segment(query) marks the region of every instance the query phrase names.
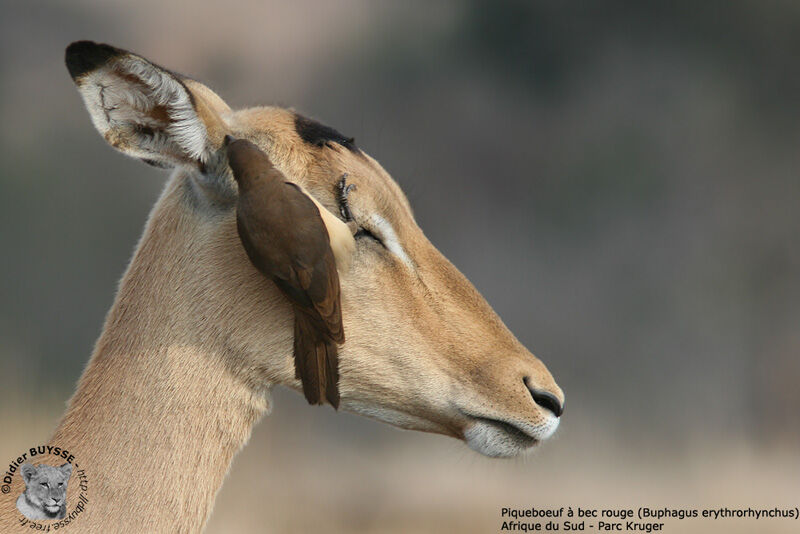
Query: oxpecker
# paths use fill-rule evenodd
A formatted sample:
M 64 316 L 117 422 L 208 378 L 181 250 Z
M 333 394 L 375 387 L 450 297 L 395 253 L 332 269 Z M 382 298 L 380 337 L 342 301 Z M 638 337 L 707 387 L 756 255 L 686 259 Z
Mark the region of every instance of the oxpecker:
M 345 342 L 341 311 L 339 277 L 330 235 L 324 219 L 334 219 L 347 231 L 347 226 L 314 201 L 302 188 L 291 182 L 273 165 L 268 156 L 249 141 L 225 136 L 229 164 L 238 185 L 237 218 L 238 233 L 249 259 L 260 272 L 273 281 L 291 303 L 294 311 L 294 357 L 296 378 L 300 379 L 305 397 L 310 404 L 323 404 L 326 400 L 336 409 L 339 405 L 337 345 Z

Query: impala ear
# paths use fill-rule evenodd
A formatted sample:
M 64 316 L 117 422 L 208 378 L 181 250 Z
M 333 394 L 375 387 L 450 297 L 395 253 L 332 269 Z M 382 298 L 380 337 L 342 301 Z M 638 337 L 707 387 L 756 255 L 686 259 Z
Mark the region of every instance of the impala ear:
M 67 68 L 78 88 L 95 127 L 109 144 L 126 154 L 160 167 L 187 165 L 202 168 L 220 147 L 227 129 L 221 116 L 231 110 L 213 91 L 198 82 L 177 75 L 127 51 L 88 41 L 77 41 L 67 47 L 65 57 Z

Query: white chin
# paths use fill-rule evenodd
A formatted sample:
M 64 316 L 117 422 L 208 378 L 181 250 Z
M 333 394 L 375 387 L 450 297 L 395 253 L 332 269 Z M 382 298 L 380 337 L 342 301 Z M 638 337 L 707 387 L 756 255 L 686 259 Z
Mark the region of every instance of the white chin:
M 555 431 L 558 426 L 559 419 L 554 418 L 542 427 L 536 428 L 532 436 L 508 425 L 504 425 L 488 420 L 475 421 L 464 433 L 465 441 L 470 448 L 486 456 L 498 458 L 508 458 L 516 456 L 535 447 L 541 441 L 550 437 Z
M 60 510 L 60 506 L 59 506 L 50 505 L 45 507 L 48 512 L 51 513 L 55 513 L 59 511 Z

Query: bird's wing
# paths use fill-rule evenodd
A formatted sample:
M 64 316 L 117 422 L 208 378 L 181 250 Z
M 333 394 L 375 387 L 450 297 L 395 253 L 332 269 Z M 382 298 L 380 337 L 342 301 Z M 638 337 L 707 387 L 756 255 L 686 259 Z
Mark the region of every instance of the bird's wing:
M 340 290 L 336 261 L 331 248 L 325 225 L 315 204 L 301 189 L 287 181 L 283 201 L 266 209 L 261 195 L 240 197 L 237 213 L 237 229 L 242 243 L 252 263 L 264 274 L 270 277 L 295 306 L 300 311 L 307 315 L 323 337 L 339 343 L 344 342 L 340 305 Z
M 297 311 L 307 315 L 320 332 L 325 334 L 328 339 L 340 343 L 344 343 L 344 334 L 342 324 L 340 301 L 340 289 L 338 276 L 332 252 L 328 249 L 312 266 L 301 258 L 294 258 L 287 278 L 275 277 L 276 285 L 294 302 Z
M 339 406 L 337 342 L 344 343 L 340 303 L 340 292 L 336 261 L 321 207 L 296 184 L 285 182 L 264 153 L 247 141 L 237 140 L 228 145 L 228 159 L 239 187 L 239 198 L 237 202 L 237 227 L 244 249 L 255 267 L 274 282 L 293 304 L 295 319 L 294 351 L 296 375 L 301 381 L 307 400 L 313 404 L 321 404 L 324 398 L 335 407 Z
M 317 201 L 315 197 L 298 184 L 286 181 L 284 183 L 300 192 L 310 200 L 316 207 L 327 232 L 330 246 L 333 252 L 337 268 L 342 272 L 347 271 L 350 267 L 355 246 L 354 231 L 344 222 L 334 215 Z

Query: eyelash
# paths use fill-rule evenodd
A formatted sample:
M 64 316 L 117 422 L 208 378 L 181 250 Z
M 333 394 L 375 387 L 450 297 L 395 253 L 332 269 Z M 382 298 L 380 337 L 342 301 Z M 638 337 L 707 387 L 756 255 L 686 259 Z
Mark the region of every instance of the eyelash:
M 347 198 L 350 191 L 357 187 L 353 184 L 347 185 L 346 182 L 347 175 L 345 172 L 337 184 L 336 195 L 340 213 L 345 222 L 354 221 Z
M 355 221 L 350 208 L 348 200 L 348 195 L 351 191 L 357 189 L 355 184 L 346 185 L 347 174 L 344 173 L 337 185 L 337 199 L 340 213 L 345 222 Z M 383 241 L 377 236 L 369 230 L 359 225 L 357 231 L 353 237 L 357 239 L 363 237 L 369 238 L 383 245 Z

